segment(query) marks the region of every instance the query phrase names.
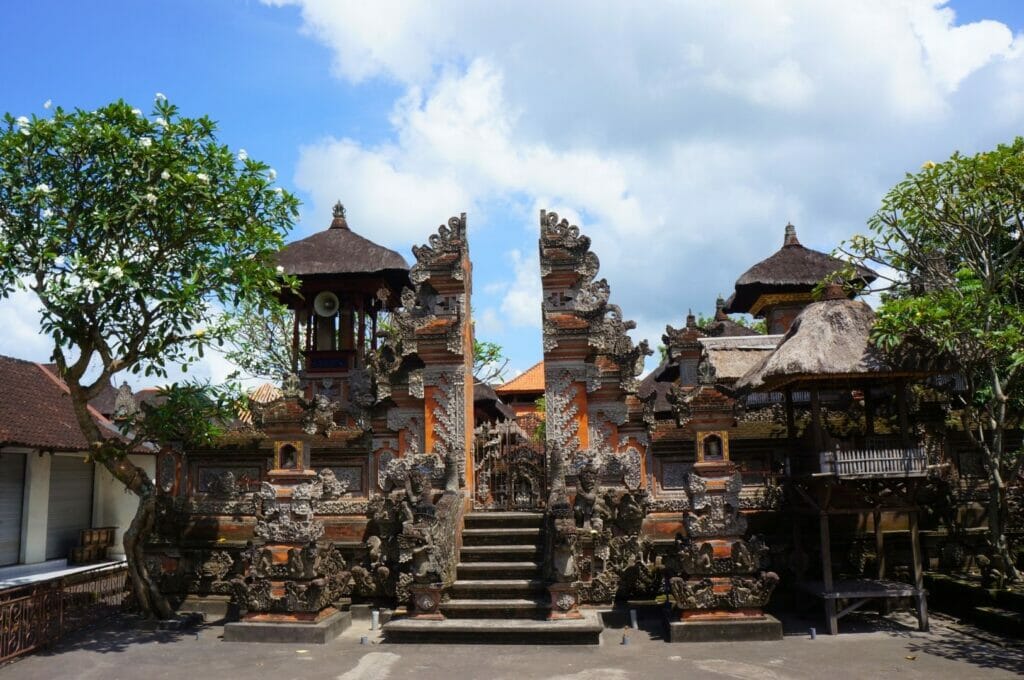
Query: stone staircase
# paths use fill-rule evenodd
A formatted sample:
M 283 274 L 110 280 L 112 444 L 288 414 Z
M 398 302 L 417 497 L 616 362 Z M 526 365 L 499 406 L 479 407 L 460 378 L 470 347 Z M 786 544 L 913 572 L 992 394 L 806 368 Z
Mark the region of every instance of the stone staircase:
M 586 612 L 584 619 L 572 621 L 548 621 L 548 596 L 542 570 L 543 542 L 543 513 L 521 512 L 470 513 L 466 516 L 456 580 L 451 590 L 451 599 L 441 605 L 445 621 L 424 621 L 408 618 L 389 622 L 383 629 L 386 641 L 393 642 L 564 644 L 598 644 L 603 626 L 596 612 Z

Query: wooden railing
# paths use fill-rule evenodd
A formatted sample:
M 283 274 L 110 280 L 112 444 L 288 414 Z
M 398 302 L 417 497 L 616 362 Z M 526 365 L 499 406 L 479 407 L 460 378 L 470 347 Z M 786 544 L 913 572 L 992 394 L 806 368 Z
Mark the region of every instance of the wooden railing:
M 821 452 L 819 456 L 821 473 L 834 475 L 843 478 L 918 477 L 926 475 L 928 464 L 926 451 L 919 446 L 909 448 L 880 448 L 836 450 Z
M 64 634 L 133 608 L 133 599 L 126 565 L 101 567 L 23 586 L 0 590 L 0 664 L 56 642 Z

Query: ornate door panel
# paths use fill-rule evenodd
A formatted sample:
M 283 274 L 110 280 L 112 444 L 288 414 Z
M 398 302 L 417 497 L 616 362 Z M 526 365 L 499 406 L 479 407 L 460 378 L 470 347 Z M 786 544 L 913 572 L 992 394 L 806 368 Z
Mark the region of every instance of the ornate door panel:
M 482 510 L 533 510 L 543 507 L 546 496 L 545 454 L 542 443 L 531 440 L 519 426 L 510 422 L 494 424 L 483 424 L 475 430 L 476 485 L 474 503 L 476 508 Z

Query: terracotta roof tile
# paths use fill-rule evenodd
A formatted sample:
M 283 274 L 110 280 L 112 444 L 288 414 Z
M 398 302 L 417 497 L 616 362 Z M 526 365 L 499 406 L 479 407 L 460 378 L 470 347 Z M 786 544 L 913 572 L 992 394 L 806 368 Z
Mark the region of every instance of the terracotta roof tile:
M 67 388 L 59 378 L 40 364 L 0 355 L 0 385 L 4 386 L 0 400 L 0 446 L 16 446 L 65 451 L 81 451 L 87 449 L 88 444 L 78 425 Z M 112 431 L 115 427 L 94 408 L 90 407 L 101 428 Z
M 544 364 L 542 360 L 515 378 L 496 388 L 495 390 L 499 395 L 519 393 L 543 393 L 545 388 L 544 371 Z

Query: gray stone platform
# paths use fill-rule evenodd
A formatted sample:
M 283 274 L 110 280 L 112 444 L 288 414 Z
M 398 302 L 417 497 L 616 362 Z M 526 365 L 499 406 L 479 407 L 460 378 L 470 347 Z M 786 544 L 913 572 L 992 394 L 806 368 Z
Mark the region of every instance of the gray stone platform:
M 533 644 L 599 644 L 604 627 L 599 612 L 583 611 L 583 619 L 554 621 L 523 619 L 448 619 L 441 621 L 406 619 L 391 621 L 382 628 L 386 642 L 416 643 Z
M 668 641 L 673 643 L 680 642 L 725 642 L 748 641 L 780 641 L 784 638 L 781 621 L 769 615 L 752 620 L 714 621 L 673 621 L 669 623 Z
M 317 623 L 232 622 L 224 625 L 223 639 L 228 642 L 300 643 L 305 644 L 327 644 L 352 624 L 352 614 L 347 611 L 338 611 Z

